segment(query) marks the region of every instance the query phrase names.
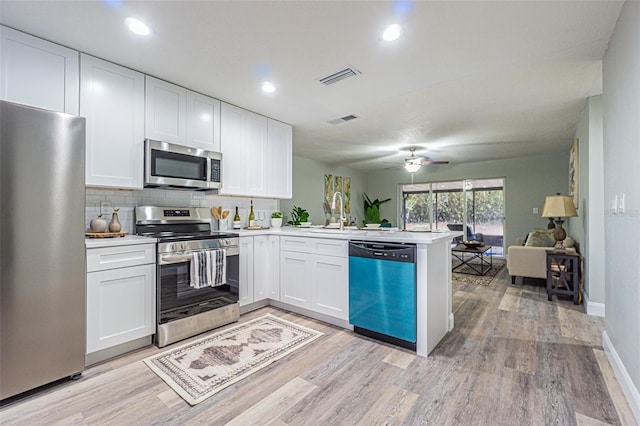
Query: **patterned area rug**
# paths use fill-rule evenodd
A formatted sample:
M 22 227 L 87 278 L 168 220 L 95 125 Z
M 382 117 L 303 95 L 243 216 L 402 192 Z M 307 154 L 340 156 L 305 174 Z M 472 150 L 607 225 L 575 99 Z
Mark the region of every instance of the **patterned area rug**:
M 489 286 L 493 282 L 497 275 L 502 271 L 504 264 L 500 263 L 494 263 L 491 269 L 483 276 L 472 274 L 461 273 L 457 271 L 462 271 L 466 272 L 468 271 L 473 272 L 469 267 L 465 265 L 458 269 L 452 273 L 452 280 L 454 281 L 479 285 Z M 456 260 L 457 261 L 452 261 L 452 268 L 461 263 Z
M 191 405 L 195 405 L 228 386 L 242 379 L 311 342 L 323 334 L 268 314 L 263 317 L 244 323 L 199 340 L 148 358 L 143 361 L 161 378 Z

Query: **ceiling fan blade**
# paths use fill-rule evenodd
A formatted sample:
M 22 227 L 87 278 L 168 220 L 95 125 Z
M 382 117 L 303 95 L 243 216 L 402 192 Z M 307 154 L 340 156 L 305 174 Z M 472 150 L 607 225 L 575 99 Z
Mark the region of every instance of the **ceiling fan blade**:
M 427 161 L 422 161 L 420 164 L 424 166 L 430 165 L 445 164 L 449 164 L 449 161 L 445 161 L 429 160 L 425 160 Z

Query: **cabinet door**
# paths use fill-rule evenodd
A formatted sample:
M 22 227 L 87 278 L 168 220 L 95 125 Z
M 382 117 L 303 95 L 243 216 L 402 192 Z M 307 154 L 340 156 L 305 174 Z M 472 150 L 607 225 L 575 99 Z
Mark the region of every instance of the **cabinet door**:
M 146 75 L 145 101 L 145 137 L 151 139 L 185 145 L 186 140 L 186 89 Z
M 311 255 L 304 253 L 282 251 L 280 262 L 280 301 L 286 303 L 308 309 L 312 307 L 311 300 L 311 287 L 310 283 L 311 263 Z
M 222 102 L 221 107 L 221 151 L 223 155 L 222 170 L 222 187 L 218 193 L 225 194 L 244 195 L 244 171 L 243 167 L 247 163 L 244 157 L 244 110 L 239 108 Z
M 344 257 L 339 257 L 315 255 L 313 265 L 312 280 L 313 302 L 312 310 L 341 319 L 348 320 L 348 258 Z
M 187 91 L 186 99 L 187 103 L 187 108 L 186 117 L 187 121 L 186 142 L 187 145 L 204 149 L 216 152 L 220 152 L 220 101 L 191 91 Z
M 267 118 L 262 116 L 245 110 L 245 157 L 244 161 L 245 191 L 248 195 L 259 196 L 265 196 L 266 186 L 266 171 L 265 167 L 266 163 L 267 139 Z
M 91 353 L 140 338 L 151 335 L 155 333 L 155 308 L 156 304 L 155 295 L 155 264 L 146 265 L 95 272 L 87 274 L 87 353 Z
M 86 117 L 86 185 L 128 189 L 143 189 L 144 100 L 144 75 L 135 71 L 86 55 L 81 56 L 81 94 L 80 111 L 82 116 Z
M 268 297 L 273 300 L 280 301 L 280 236 L 276 235 L 269 235 L 268 240 L 269 250 L 268 248 L 270 269 L 269 272 L 270 276 L 269 280 Z
M 253 303 L 254 299 L 254 237 L 240 237 L 239 272 L 239 304 L 242 305 Z
M 270 256 L 269 236 L 265 235 L 254 236 L 254 302 L 269 298 L 269 291 L 271 278 L 272 260 Z
M 268 196 L 283 199 L 292 198 L 292 127 L 293 126 L 270 119 L 268 121 L 268 148 L 266 154 L 266 162 L 267 172 L 266 179 Z
M 78 115 L 79 111 L 79 57 L 78 52 L 67 48 L 5 27 L 0 26 L 0 98 L 5 100 L 74 115 Z

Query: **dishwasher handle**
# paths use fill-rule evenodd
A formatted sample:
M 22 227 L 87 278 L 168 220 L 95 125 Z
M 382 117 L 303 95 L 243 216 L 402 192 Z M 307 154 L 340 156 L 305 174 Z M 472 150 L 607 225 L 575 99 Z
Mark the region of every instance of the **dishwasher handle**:
M 412 244 L 399 244 L 387 243 L 365 242 L 349 242 L 349 257 L 358 257 L 391 261 L 415 263 L 416 253 L 416 246 Z

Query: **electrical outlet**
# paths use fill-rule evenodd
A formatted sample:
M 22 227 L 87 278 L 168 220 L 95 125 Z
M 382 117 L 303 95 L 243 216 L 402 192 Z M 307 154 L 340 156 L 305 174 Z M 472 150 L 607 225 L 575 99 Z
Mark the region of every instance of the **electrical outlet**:
M 539 213 L 539 209 L 536 207 L 534 207 L 533 210 L 533 214 L 537 214 L 536 215 Z

